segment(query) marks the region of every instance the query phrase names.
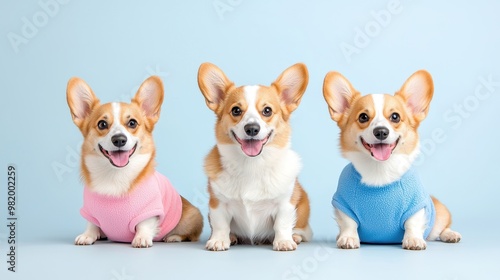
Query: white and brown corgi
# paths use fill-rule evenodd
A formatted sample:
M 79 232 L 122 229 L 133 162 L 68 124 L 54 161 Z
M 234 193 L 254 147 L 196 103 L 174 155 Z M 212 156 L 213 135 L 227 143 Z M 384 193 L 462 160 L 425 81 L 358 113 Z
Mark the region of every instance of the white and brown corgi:
M 208 177 L 209 207 L 209 220 L 212 231 L 210 238 L 206 244 L 208 250 L 219 251 L 229 249 L 230 245 L 237 243 L 255 244 L 272 243 L 274 250 L 283 251 L 295 250 L 299 242 L 310 240 L 313 235 L 308 223 L 310 209 L 308 196 L 299 183 L 297 177 L 301 168 L 300 158 L 290 147 L 291 130 L 289 121 L 291 113 L 297 108 L 306 89 L 308 81 L 308 73 L 305 64 L 296 64 L 287 69 L 269 86 L 256 85 L 236 87 L 216 65 L 205 63 L 200 66 L 198 74 L 198 84 L 209 108 L 214 111 L 217 117 L 215 132 L 217 144 L 205 158 L 205 171 Z
M 153 241 L 177 242 L 182 241 L 197 241 L 202 231 L 203 221 L 200 211 L 177 193 L 166 177 L 155 171 L 155 148 L 152 135 L 154 126 L 159 118 L 164 95 L 162 82 L 159 77 L 153 76 L 143 82 L 130 104 L 117 102 L 101 104 L 87 84 L 79 78 L 70 78 L 67 88 L 67 100 L 73 120 L 83 134 L 84 140 L 81 152 L 81 173 L 84 183 L 84 204 L 80 212 L 88 222 L 86 230 L 74 240 L 76 245 L 89 245 L 102 238 L 120 242 L 131 242 L 132 246 L 140 248 L 153 246 Z
M 331 117 L 340 127 L 340 147 L 343 156 L 351 162 L 341 173 L 337 190 L 332 200 L 340 232 L 337 238 L 337 247 L 345 249 L 359 248 L 360 242 L 369 243 L 402 243 L 403 249 L 416 250 L 426 249 L 426 240 L 439 240 L 444 242 L 455 243 L 460 241 L 462 235 L 450 229 L 451 215 L 448 209 L 436 199 L 425 192 L 412 165 L 419 152 L 419 140 L 417 129 L 421 121 L 426 117 L 433 94 L 433 84 L 431 75 L 422 69 L 409 77 L 400 90 L 393 95 L 383 94 L 373 94 L 362 96 L 339 72 L 330 72 L 325 77 L 323 91 Z

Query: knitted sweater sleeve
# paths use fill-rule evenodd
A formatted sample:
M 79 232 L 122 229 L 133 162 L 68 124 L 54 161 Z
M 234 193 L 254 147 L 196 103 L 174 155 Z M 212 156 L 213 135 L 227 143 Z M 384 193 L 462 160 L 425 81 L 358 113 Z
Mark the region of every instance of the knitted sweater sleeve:
M 406 209 L 401 218 L 400 225 L 403 230 L 404 228 L 404 224 L 408 219 L 419 211 L 427 206 L 427 203 L 430 197 L 426 192 L 422 184 L 417 172 L 412 168 L 405 175 L 401 180 L 402 188 L 405 193 L 404 197 L 405 199 L 404 204 L 406 205 Z
M 354 210 L 356 206 L 353 201 L 354 200 L 349 198 L 355 197 L 356 187 L 355 188 L 356 180 L 356 175 L 354 167 L 349 163 L 343 170 L 339 178 L 337 189 L 332 199 L 332 204 L 334 207 L 350 217 L 359 225 L 359 220 L 356 215 Z

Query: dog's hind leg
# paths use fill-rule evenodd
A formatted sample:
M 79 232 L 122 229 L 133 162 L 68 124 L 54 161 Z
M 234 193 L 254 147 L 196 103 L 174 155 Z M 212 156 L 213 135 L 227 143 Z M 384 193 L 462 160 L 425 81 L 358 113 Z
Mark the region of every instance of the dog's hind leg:
M 460 241 L 461 237 L 460 233 L 454 231 L 450 229 L 452 221 L 451 214 L 447 207 L 443 204 L 436 198 L 432 197 L 433 202 L 436 210 L 436 217 L 434 226 L 429 235 L 427 240 L 440 240 L 444 242 L 451 243 L 456 243 Z
M 182 213 L 181 218 L 177 226 L 162 239 L 166 242 L 171 242 L 194 241 L 198 241 L 202 231 L 203 227 L 203 218 L 198 208 L 194 206 L 187 200 L 181 196 L 182 204 Z
M 312 231 L 309 225 L 310 207 L 308 198 L 307 194 L 303 189 L 301 185 L 297 181 L 294 192 L 294 197 L 292 197 L 292 204 L 295 197 L 296 205 L 296 221 L 295 226 L 293 229 L 293 234 L 292 239 L 298 244 L 302 242 L 311 241 L 312 237 Z

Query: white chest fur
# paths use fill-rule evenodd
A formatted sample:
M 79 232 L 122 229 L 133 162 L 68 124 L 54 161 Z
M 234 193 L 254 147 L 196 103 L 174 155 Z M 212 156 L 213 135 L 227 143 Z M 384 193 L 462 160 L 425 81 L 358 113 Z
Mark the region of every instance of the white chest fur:
M 377 161 L 366 155 L 366 153 L 356 152 L 351 152 L 345 153 L 345 158 L 351 161 L 362 177 L 361 181 L 366 184 L 372 186 L 381 186 L 389 184 L 401 178 L 409 169 L 419 153 L 419 149 L 418 146 L 411 154 L 394 154 L 387 160 L 383 162 Z
M 221 155 L 223 170 L 218 177 L 210 182 L 213 192 L 220 202 L 220 207 L 224 207 L 226 211 L 232 218 L 231 231 L 235 234 L 253 239 L 266 238 L 273 235 L 273 221 L 280 207 L 285 203 L 289 204 L 296 180 L 301 167 L 300 159 L 296 153 L 289 149 L 280 149 L 268 147 L 257 157 L 250 158 L 242 154 L 237 145 L 219 145 L 218 148 Z
M 112 167 L 108 160 L 101 156 L 97 156 L 93 155 L 85 157 L 85 162 L 90 174 L 91 184 L 92 190 L 100 194 L 117 197 L 127 193 L 131 186 L 131 184 L 143 170 L 151 158 L 151 154 L 135 154 L 127 166 L 120 168 Z

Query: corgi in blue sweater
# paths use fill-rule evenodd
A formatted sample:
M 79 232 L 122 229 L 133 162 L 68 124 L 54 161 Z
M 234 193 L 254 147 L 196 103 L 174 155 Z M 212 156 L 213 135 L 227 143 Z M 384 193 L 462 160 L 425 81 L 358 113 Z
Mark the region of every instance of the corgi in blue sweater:
M 337 72 L 329 72 L 324 79 L 323 92 L 331 117 L 340 127 L 340 144 L 342 155 L 351 162 L 343 170 L 338 183 L 337 190 L 332 199 L 339 230 L 337 238 L 337 247 L 344 249 L 358 249 L 361 243 L 390 244 L 399 243 L 404 249 L 415 250 L 426 250 L 426 240 L 440 240 L 444 242 L 455 243 L 460 241 L 462 235 L 450 229 L 451 215 L 448 209 L 438 200 L 426 193 L 412 165 L 419 152 L 419 141 L 417 129 L 421 122 L 427 115 L 433 94 L 433 83 L 431 75 L 426 70 L 420 70 L 409 77 L 400 90 L 393 95 L 385 94 L 373 94 L 362 96 L 347 79 Z

